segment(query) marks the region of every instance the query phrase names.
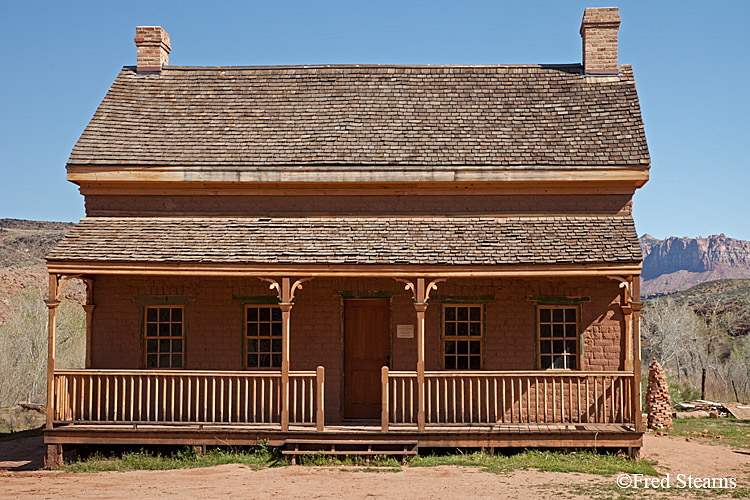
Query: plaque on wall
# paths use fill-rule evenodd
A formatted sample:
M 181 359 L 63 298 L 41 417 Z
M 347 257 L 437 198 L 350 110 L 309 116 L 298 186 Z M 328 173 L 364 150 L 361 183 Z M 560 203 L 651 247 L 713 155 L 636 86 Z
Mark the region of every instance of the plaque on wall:
M 414 338 L 414 325 L 405 324 L 397 325 L 397 338 Z

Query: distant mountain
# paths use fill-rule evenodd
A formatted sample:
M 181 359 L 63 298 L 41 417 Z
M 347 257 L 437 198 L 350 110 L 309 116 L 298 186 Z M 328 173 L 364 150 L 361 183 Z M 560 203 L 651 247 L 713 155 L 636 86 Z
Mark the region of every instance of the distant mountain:
M 724 234 L 710 236 L 706 238 L 685 238 L 670 237 L 661 241 L 647 234 L 640 238 L 641 249 L 644 255 L 641 292 L 644 297 L 687 289 L 697 284 L 710 281 L 735 278 L 750 278 L 750 242 L 726 237 Z

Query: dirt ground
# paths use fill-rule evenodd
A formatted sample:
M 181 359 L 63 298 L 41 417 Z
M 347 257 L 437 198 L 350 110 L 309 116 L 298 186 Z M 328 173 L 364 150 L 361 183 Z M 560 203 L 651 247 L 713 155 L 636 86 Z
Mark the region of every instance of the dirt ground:
M 282 467 L 254 471 L 242 465 L 227 465 L 208 468 L 161 471 L 78 473 L 40 471 L 43 448 L 40 436 L 0 443 L 0 498 L 29 499 L 123 499 L 132 500 L 193 499 L 262 499 L 266 498 L 289 499 L 421 499 L 442 500 L 499 498 L 522 499 L 547 498 L 617 498 L 623 495 L 632 498 L 633 490 L 622 490 L 616 486 L 617 477 L 570 473 L 539 472 L 534 470 L 497 474 L 486 472 L 480 468 L 445 466 L 430 468 L 404 468 L 399 472 L 372 472 L 350 467 Z M 732 449 L 725 445 L 647 434 L 643 453 L 645 458 L 657 461 L 661 472 L 671 474 L 673 484 L 678 473 L 704 478 L 734 477 L 741 488 L 750 488 L 750 451 Z M 687 490 L 673 488 L 667 492 L 638 490 L 634 497 L 687 498 L 705 496 L 705 490 Z M 724 491 L 721 497 L 730 498 L 732 490 Z

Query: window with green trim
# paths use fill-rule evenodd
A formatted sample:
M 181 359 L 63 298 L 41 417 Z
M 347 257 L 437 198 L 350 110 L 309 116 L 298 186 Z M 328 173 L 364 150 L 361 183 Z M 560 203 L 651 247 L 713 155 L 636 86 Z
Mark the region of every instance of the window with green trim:
M 537 319 L 538 331 L 538 341 L 539 365 L 540 369 L 567 369 L 574 370 L 579 368 L 578 352 L 579 334 L 578 307 L 552 306 L 538 306 L 538 315 Z
M 483 317 L 483 307 L 479 305 L 443 305 L 443 339 L 444 370 L 478 370 L 482 368 Z
M 282 317 L 280 308 L 276 306 L 265 306 L 245 305 L 245 328 L 246 368 L 280 368 L 282 357 Z
M 159 305 L 157 306 L 145 306 L 144 337 L 144 346 L 145 368 L 167 369 L 183 368 L 184 360 L 185 335 L 184 326 L 184 305 Z

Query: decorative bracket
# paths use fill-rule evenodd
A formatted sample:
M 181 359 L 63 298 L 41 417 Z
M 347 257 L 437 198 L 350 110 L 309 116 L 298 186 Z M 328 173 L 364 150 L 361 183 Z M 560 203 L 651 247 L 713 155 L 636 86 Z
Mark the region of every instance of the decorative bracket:
M 270 278 L 259 277 L 260 280 L 270 283 L 269 289 L 274 290 L 274 288 L 281 304 L 291 304 L 294 300 L 296 291 L 302 289 L 302 284 L 313 279 L 312 277 L 299 279 L 295 281 L 289 289 L 287 298 L 284 296 L 285 292 L 277 280 Z
M 413 282 L 402 278 L 392 278 L 400 283 L 405 283 L 405 290 L 412 292 L 413 299 L 416 304 L 426 304 L 429 299 L 430 294 L 433 290 L 437 290 L 437 283 L 446 282 L 447 278 L 437 278 L 431 281 L 425 288 L 423 293 L 424 297 L 419 297 L 418 289 Z
M 626 291 L 625 296 L 625 304 L 623 305 L 628 305 L 633 299 L 632 295 L 631 282 L 625 278 L 618 276 L 607 276 L 607 278 L 620 282 L 619 287 L 624 289 Z

